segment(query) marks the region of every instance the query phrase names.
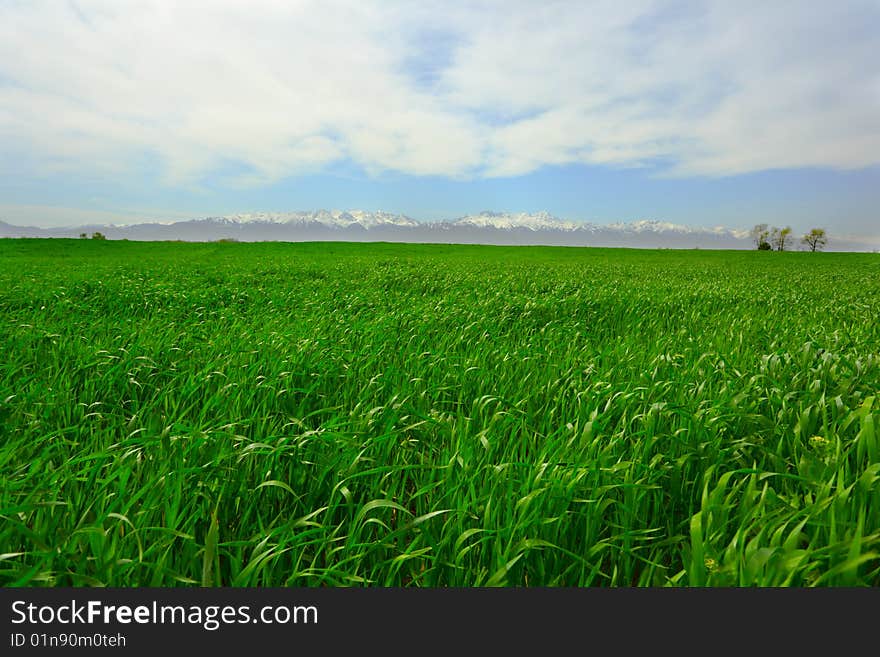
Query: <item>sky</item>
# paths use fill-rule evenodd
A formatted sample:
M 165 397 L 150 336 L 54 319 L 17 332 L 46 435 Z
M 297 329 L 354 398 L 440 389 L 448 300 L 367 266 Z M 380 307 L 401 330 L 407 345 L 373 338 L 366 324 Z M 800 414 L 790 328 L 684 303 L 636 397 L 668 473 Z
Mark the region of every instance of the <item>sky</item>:
M 193 218 L 242 212 L 342 209 L 386 210 L 429 221 L 485 211 L 550 212 L 563 219 L 604 223 L 653 219 L 696 226 L 749 227 L 757 223 L 826 228 L 830 235 L 880 236 L 880 1 L 583 1 L 396 2 L 275 0 L 0 0 L 0 222 L 48 227 L 89 223 Z

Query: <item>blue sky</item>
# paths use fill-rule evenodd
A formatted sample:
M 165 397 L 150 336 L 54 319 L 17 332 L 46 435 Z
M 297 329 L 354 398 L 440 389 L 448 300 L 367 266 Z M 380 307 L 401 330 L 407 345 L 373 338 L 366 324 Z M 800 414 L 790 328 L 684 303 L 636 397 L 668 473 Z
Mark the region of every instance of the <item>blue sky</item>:
M 798 231 L 822 225 L 832 233 L 880 238 L 880 67 L 876 63 L 880 17 L 878 2 L 555 2 L 234 2 L 227 0 L 181 2 L 88 0 L 66 3 L 0 1 L 0 221 L 43 226 L 197 217 L 237 212 L 330 209 L 388 210 L 428 221 L 482 211 L 547 211 L 566 219 L 608 222 L 654 219 L 692 225 L 746 228 L 756 223 L 789 224 Z

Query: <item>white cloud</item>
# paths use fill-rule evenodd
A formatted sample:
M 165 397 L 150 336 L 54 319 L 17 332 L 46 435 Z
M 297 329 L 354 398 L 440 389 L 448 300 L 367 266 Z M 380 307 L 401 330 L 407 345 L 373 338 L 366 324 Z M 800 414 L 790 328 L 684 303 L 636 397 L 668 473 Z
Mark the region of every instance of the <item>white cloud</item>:
M 773 168 L 812 166 L 859 168 L 880 162 L 880 72 L 874 62 L 880 9 L 876 3 L 739 2 L 663 3 L 650 1 L 581 3 L 573 2 L 398 3 L 253 1 L 249 2 L 84 1 L 65 3 L 35 1 L 0 5 L 0 147 L 24 153 L 46 170 L 90 170 L 112 174 L 146 158 L 158 158 L 167 182 L 190 186 L 230 162 L 249 172 L 238 181 L 257 185 L 348 159 L 369 170 L 458 177 L 519 175 L 548 164 L 581 163 L 639 166 L 660 159 L 672 174 L 726 175 Z

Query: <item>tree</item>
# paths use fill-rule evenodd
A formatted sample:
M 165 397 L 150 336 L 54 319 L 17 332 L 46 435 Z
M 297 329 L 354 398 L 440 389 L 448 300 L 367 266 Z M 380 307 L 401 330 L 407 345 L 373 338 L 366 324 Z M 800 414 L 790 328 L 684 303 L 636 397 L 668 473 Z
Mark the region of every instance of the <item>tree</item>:
M 94 232 L 91 237 L 91 239 L 96 240 L 105 240 L 106 236 L 99 232 Z
M 759 224 L 754 226 L 750 233 L 751 238 L 753 239 L 758 250 L 769 250 L 770 246 L 768 239 L 770 232 L 767 224 Z
M 787 227 L 781 229 L 774 227 L 771 233 L 771 242 L 773 247 L 778 251 L 784 251 L 787 245 L 792 229 L 788 225 Z
M 827 243 L 827 235 L 825 230 L 821 228 L 813 228 L 811 231 L 803 236 L 801 241 L 808 246 L 811 252 L 815 252 L 822 249 Z
M 89 236 L 85 233 L 80 233 L 79 236 L 80 239 L 85 239 Z

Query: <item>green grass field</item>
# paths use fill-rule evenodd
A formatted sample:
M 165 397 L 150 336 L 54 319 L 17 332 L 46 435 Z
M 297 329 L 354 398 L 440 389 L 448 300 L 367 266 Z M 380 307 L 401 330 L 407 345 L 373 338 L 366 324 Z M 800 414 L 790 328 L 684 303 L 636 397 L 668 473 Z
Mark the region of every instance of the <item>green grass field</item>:
M 0 239 L 0 584 L 7 586 L 352 586 L 880 586 L 880 256 L 872 254 L 721 252 L 366 244 L 204 244 Z

